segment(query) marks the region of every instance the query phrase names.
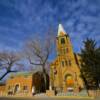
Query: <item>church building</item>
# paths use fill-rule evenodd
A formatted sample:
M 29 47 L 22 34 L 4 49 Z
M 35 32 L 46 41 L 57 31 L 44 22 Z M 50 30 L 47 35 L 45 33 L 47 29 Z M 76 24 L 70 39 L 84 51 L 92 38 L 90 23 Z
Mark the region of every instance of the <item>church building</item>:
M 79 55 L 73 52 L 73 50 L 69 35 L 67 34 L 61 24 L 59 24 L 57 37 L 56 38 L 56 47 L 57 55 L 55 59 L 50 65 L 50 77 L 48 77 L 48 83 L 50 79 L 50 84 L 47 85 L 49 86 L 50 85 L 50 89 L 48 90 L 47 88 L 46 93 L 46 95 L 49 96 L 54 96 L 55 94 L 55 92 L 60 93 L 66 93 L 70 91 L 70 93 L 77 92 L 81 89 L 84 88 L 84 83 L 81 77 L 80 68 L 81 66 L 80 61 L 81 59 Z M 0 94 L 1 96 L 6 95 L 14 95 L 27 96 L 31 96 L 35 93 L 39 93 L 43 90 L 44 86 L 43 77 L 42 75 L 44 75 L 38 71 L 35 71 L 35 70 L 31 72 L 18 72 L 14 74 L 13 74 L 7 79 L 5 84 L 1 84 L 0 87 Z
M 84 88 L 84 86 L 82 78 L 80 76 L 80 59 L 79 55 L 74 53 L 73 50 L 69 35 L 66 33 L 62 25 L 60 24 L 59 24 L 57 37 L 56 38 L 56 47 L 57 55 L 54 61 L 51 63 L 50 68 L 50 87 L 54 90 L 58 92 L 76 91 L 77 91 L 81 88 Z

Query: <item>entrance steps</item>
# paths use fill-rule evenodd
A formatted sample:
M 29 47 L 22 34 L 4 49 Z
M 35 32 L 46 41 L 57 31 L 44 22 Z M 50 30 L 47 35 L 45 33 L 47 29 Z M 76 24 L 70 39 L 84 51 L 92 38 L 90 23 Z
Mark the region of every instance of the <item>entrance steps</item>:
M 57 96 L 88 96 L 88 94 L 86 90 L 82 90 L 82 91 L 76 93 L 74 92 L 68 92 L 64 93 L 62 92 L 57 94 Z

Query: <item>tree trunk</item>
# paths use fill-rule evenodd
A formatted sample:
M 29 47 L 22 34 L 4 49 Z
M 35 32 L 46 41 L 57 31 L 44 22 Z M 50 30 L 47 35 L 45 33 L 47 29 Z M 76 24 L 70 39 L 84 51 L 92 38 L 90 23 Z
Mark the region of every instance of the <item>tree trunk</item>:
M 44 65 L 42 66 L 43 70 L 43 74 L 44 84 L 44 91 L 46 92 L 47 83 L 46 76 L 46 71 L 44 67 L 46 66 Z

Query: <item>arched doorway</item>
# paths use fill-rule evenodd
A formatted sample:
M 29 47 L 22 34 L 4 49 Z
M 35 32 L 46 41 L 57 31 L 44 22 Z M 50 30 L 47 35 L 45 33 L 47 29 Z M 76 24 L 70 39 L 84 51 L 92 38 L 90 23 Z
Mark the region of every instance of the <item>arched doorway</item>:
M 15 86 L 14 93 L 18 93 L 20 88 L 19 84 L 16 84 Z
M 68 91 L 73 91 L 74 87 L 74 79 L 72 75 L 70 74 L 66 74 L 65 77 L 65 83 Z

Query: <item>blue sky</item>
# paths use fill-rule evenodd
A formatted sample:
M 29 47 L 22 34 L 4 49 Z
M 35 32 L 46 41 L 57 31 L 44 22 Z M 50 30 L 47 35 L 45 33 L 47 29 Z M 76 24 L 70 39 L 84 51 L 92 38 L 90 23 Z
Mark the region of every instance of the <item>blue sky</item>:
M 55 31 L 55 34 L 57 34 L 57 28 L 59 23 L 61 23 L 64 27 L 67 33 L 70 35 L 73 46 L 75 52 L 80 52 L 80 47 L 82 47 L 82 42 L 86 37 L 90 37 L 96 40 L 99 45 L 100 45 L 100 0 L 0 0 L 0 50 L 6 49 L 11 50 L 20 50 L 22 47 L 25 40 L 29 37 L 36 35 L 45 36 L 46 33 L 51 26 L 54 31 Z

